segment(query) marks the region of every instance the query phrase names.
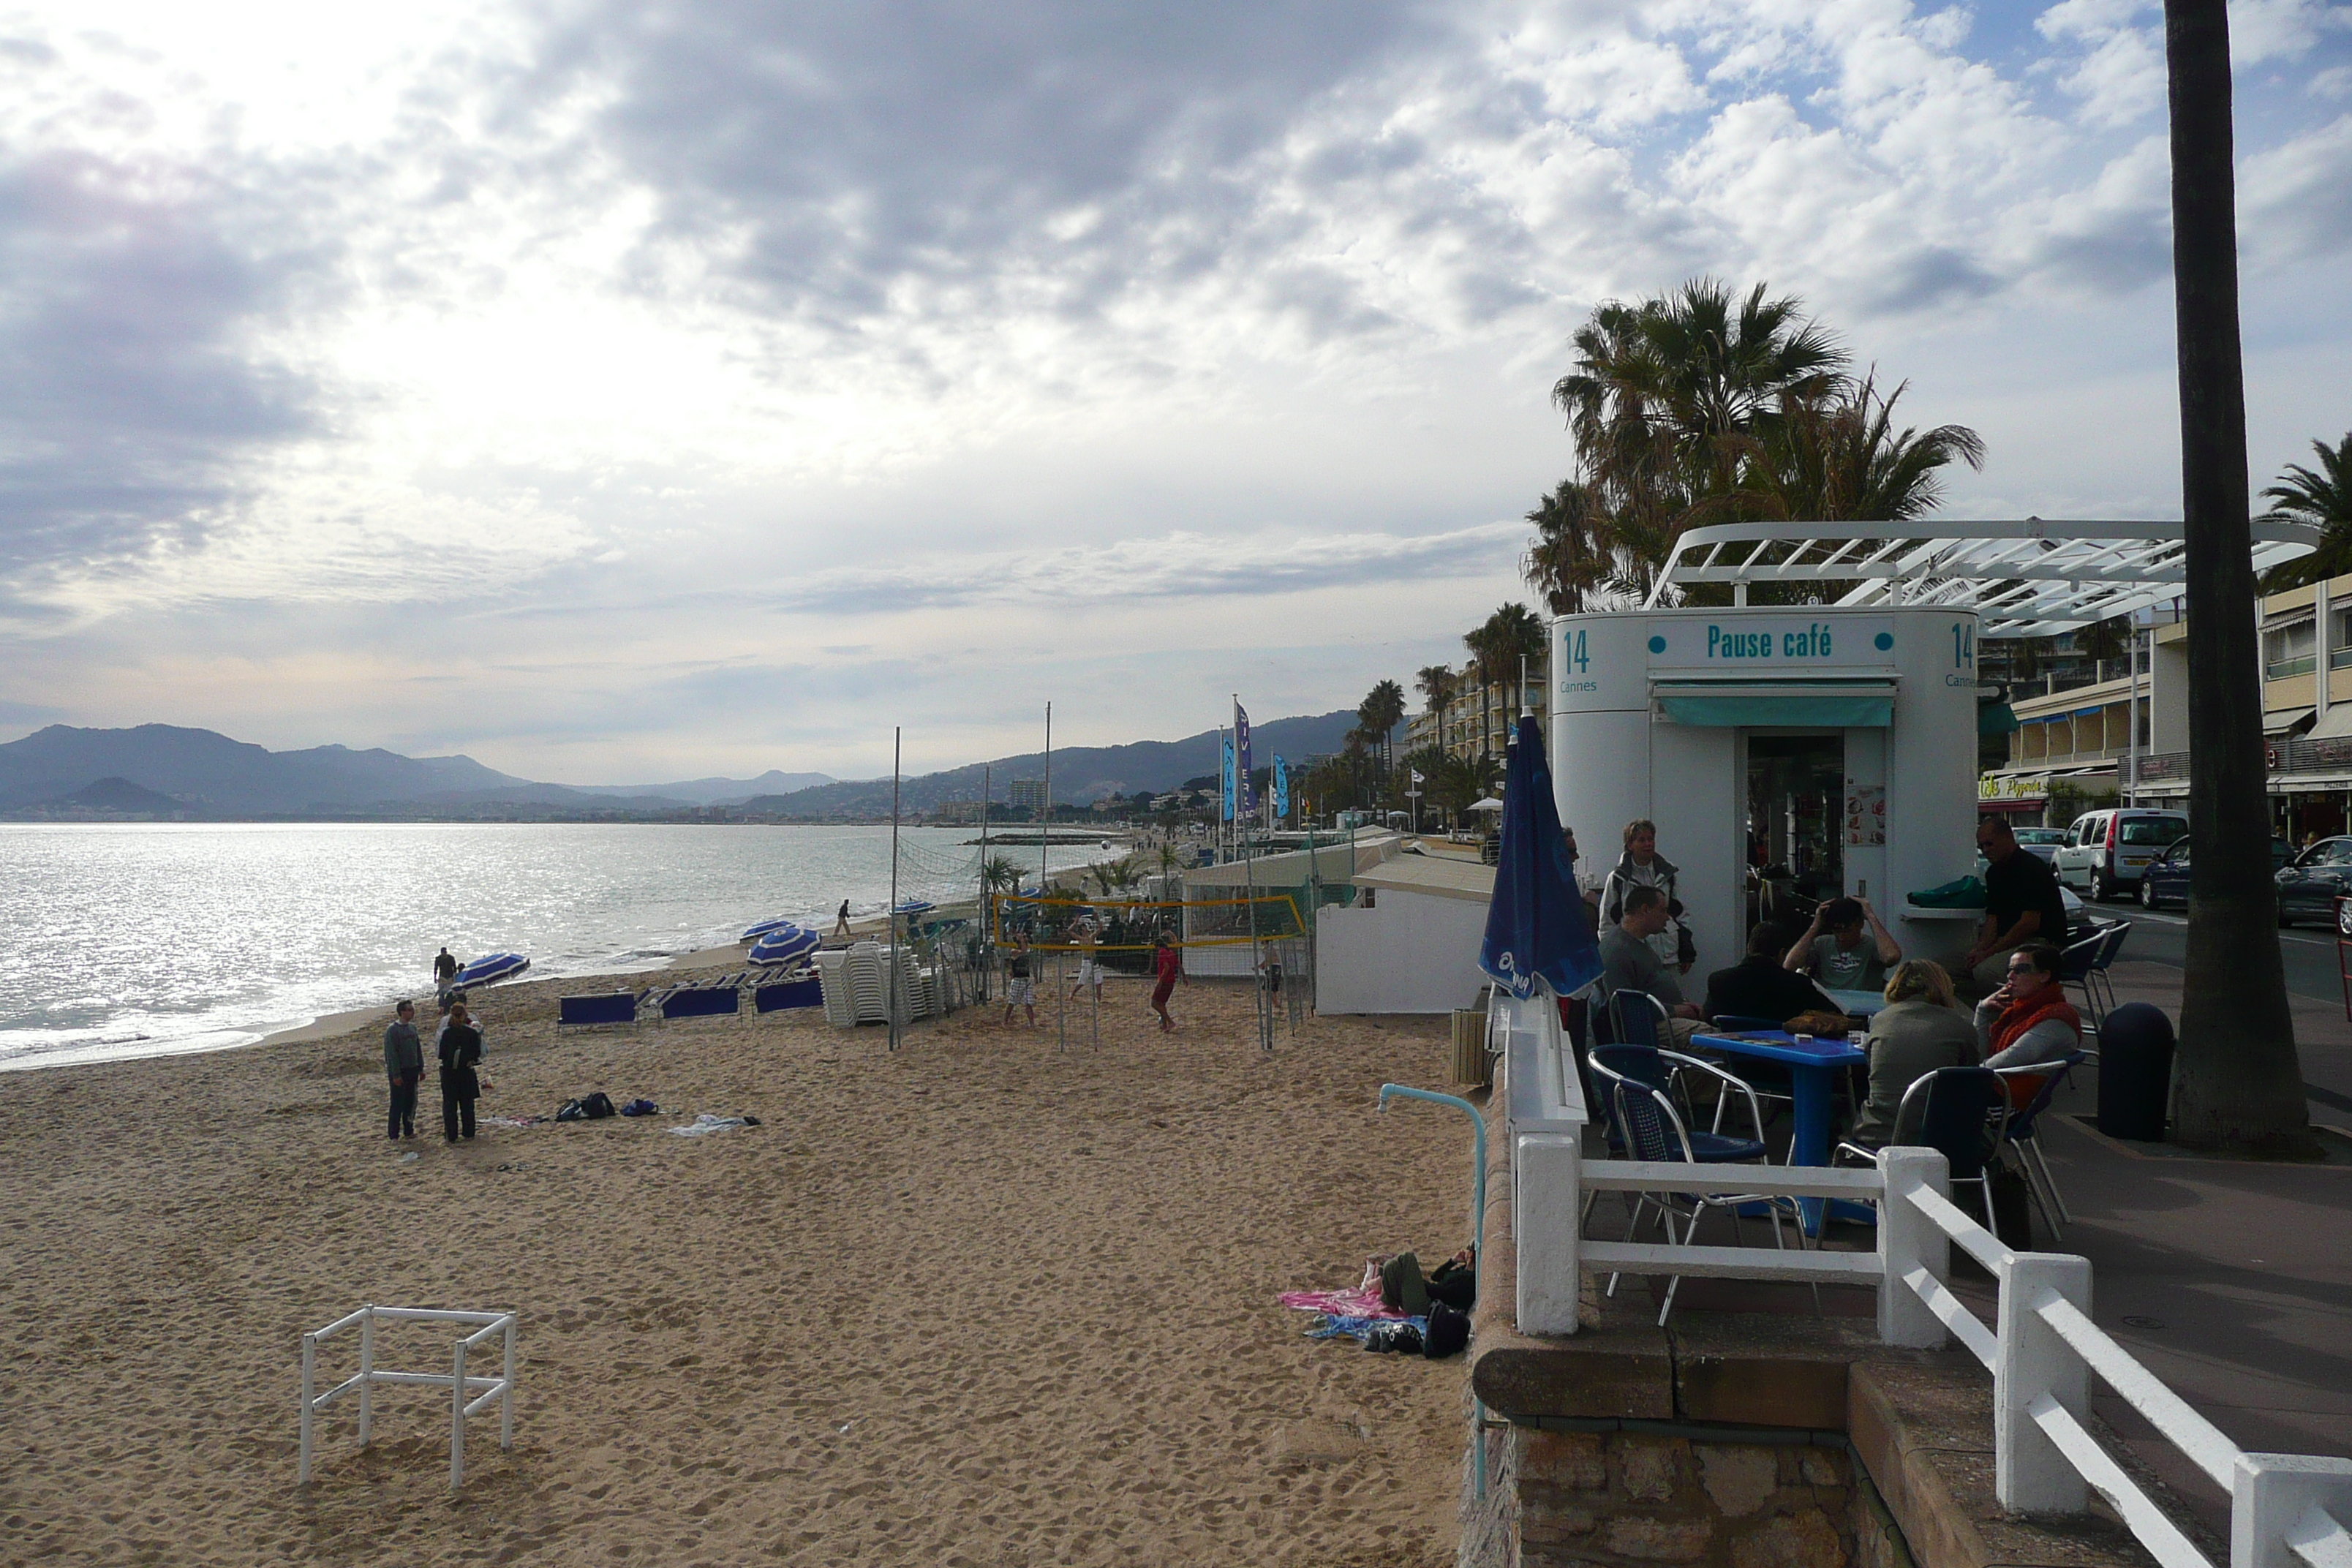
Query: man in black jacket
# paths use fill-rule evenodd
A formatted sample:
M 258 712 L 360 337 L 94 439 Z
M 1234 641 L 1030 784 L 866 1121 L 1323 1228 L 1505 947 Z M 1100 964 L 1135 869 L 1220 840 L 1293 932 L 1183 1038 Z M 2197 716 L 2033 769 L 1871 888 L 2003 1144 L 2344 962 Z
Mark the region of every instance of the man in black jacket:
M 396 1005 L 395 1022 L 387 1027 L 383 1039 L 383 1057 L 391 1091 L 386 1137 L 394 1140 L 415 1135 L 415 1121 L 422 1065 L 421 1040 L 414 1021 L 415 1012 L 413 1003 L 404 998 Z
M 456 1142 L 461 1135 L 469 1140 L 476 1136 L 476 1104 L 480 1088 L 474 1066 L 483 1058 L 483 1038 L 472 1023 L 467 1004 L 457 1001 L 450 1009 L 448 1024 L 438 1042 L 443 1120 L 446 1142 Z
M 1710 974 L 1704 1011 L 1709 1018 L 1729 1016 L 1783 1022 L 1809 1011 L 1837 1013 L 1841 1010 L 1809 980 L 1785 968 L 1781 958 L 1795 939 L 1787 928 L 1770 921 L 1759 924 L 1749 935 L 1746 956 L 1739 964 Z

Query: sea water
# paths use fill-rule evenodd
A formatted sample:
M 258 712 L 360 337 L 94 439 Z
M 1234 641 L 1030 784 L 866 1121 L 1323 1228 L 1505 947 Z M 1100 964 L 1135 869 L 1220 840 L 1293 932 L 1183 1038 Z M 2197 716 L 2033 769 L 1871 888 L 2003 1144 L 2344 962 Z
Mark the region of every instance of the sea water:
M 444 945 L 463 962 L 490 952 L 518 951 L 531 959 L 530 978 L 649 970 L 678 953 L 730 943 L 749 923 L 782 915 L 828 930 L 843 899 L 856 917 L 879 913 L 889 902 L 890 829 L 734 825 L 158 824 L 152 825 L 0 825 L 0 1069 L 232 1047 L 325 1015 L 428 993 L 433 956 Z M 975 894 L 979 855 L 973 828 L 900 830 L 899 895 L 942 901 Z M 1035 880 L 1039 850 L 1034 839 L 998 849 Z M 1101 857 L 1092 846 L 1054 846 L 1054 869 Z

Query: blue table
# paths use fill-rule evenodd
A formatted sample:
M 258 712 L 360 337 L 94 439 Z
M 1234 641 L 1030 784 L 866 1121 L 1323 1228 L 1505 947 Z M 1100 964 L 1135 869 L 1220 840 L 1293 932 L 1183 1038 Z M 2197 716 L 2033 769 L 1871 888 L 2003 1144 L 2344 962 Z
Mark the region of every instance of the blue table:
M 1830 1158 L 1835 1076 L 1845 1068 L 1867 1062 L 1867 1054 L 1841 1037 L 1814 1037 L 1801 1048 L 1794 1036 L 1783 1029 L 1694 1035 L 1690 1045 L 1727 1055 L 1777 1062 L 1790 1068 L 1794 1106 L 1794 1121 L 1788 1162 L 1791 1166 L 1827 1166 Z M 1800 1198 L 1807 1235 L 1820 1235 L 1823 1199 Z M 1873 1218 L 1869 1210 L 1861 1205 L 1839 1209 L 1840 1217 Z

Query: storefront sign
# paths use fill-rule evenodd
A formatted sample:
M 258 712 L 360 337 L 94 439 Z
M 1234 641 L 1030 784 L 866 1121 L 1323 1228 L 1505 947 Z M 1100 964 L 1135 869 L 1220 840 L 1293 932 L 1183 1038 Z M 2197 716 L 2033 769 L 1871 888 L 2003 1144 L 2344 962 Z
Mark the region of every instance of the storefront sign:
M 2047 798 L 2048 775 L 1988 775 L 1979 777 L 1979 798 L 1980 802 L 2039 801 Z
M 1764 616 L 1728 613 L 1715 616 L 1687 616 L 1652 617 L 1646 646 L 1650 670 L 1734 671 L 1745 676 L 1780 672 L 1796 674 L 1826 668 L 1889 666 L 1894 660 L 1895 636 L 1891 618 L 1815 612 Z

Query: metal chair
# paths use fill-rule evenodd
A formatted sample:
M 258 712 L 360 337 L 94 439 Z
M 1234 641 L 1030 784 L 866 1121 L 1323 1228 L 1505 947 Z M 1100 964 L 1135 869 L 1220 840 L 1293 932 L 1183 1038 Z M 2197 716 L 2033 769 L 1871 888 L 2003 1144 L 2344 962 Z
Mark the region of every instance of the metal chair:
M 1952 1184 L 1977 1182 L 1983 1194 L 1985 1224 L 1990 1230 L 1994 1223 L 1990 1170 L 2007 1131 L 2011 1107 L 2006 1085 L 1999 1072 L 1979 1067 L 1946 1067 L 1924 1075 L 1908 1086 L 1899 1105 L 1891 1146 L 1924 1146 L 1945 1154 Z M 1835 1152 L 1875 1163 L 1878 1151 L 1843 1142 Z
M 2132 930 L 2133 921 L 2116 921 L 2104 929 L 2104 942 L 2082 984 L 2095 1031 L 2116 1005 L 2109 970 Z
M 2059 1085 L 2067 1079 L 2073 1068 L 2087 1058 L 2087 1053 L 2078 1050 L 2055 1062 L 1995 1070 L 2004 1080 L 2040 1073 L 2043 1079 L 2024 1108 L 2011 1110 L 2003 1131 L 2004 1143 L 2015 1152 L 2035 1205 L 2039 1208 L 2053 1239 L 2063 1239 L 2063 1223 L 2072 1221 L 2038 1142 L 2038 1120 L 2049 1108 Z M 2009 1096 L 2005 1081 L 2004 1095 L 2013 1107 L 2014 1096 Z
M 1686 1129 L 1665 1092 L 1654 1086 L 1612 1074 L 1612 1121 L 1622 1132 L 1629 1158 L 1648 1163 L 1696 1164 L 1707 1162 L 1699 1155 L 1695 1136 Z M 1634 1194 L 1625 1239 L 1634 1239 L 1644 1207 L 1656 1206 L 1668 1247 L 1690 1244 L 1700 1215 L 1708 1208 L 1727 1208 L 1732 1216 L 1737 1245 L 1740 1237 L 1740 1207 L 1762 1203 L 1772 1224 L 1776 1248 L 1786 1250 L 1780 1223 L 1783 1204 L 1795 1210 L 1794 1199 L 1761 1194 L 1700 1194 L 1664 1192 Z M 1681 1278 L 1671 1279 L 1657 1321 L 1662 1328 L 1667 1322 Z M 1686 1208 L 1688 1223 L 1681 1237 L 1675 1237 L 1674 1221 L 1678 1212 Z M 1621 1275 L 1612 1271 L 1605 1292 L 1612 1297 Z M 1801 1249 L 1804 1242 L 1800 1223 Z
M 2099 926 L 2091 935 L 2063 947 L 2058 954 L 2058 985 L 2070 985 L 2082 993 L 2082 1011 L 2091 1014 L 2091 1027 L 2098 1027 L 2098 998 L 2091 988 L 2091 978 L 2098 965 L 2098 953 L 2107 951 L 2107 926 Z

